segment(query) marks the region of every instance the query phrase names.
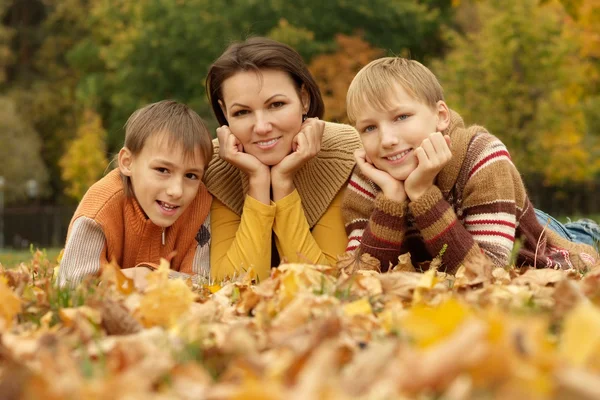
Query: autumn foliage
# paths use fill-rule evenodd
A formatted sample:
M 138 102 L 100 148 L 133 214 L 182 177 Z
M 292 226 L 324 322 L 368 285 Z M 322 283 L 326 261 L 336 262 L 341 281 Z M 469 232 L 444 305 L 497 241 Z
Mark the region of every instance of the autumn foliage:
M 39 251 L 30 262 L 8 269 L 0 267 L 0 392 L 12 399 L 98 398 L 161 399 L 221 398 L 320 399 L 422 398 L 426 396 L 445 398 L 535 399 L 596 398 L 600 392 L 600 291 L 600 265 L 586 271 L 494 268 L 484 262 L 463 266 L 454 277 L 431 269 L 424 273 L 414 272 L 409 255 L 402 255 L 397 266 L 387 273 L 379 273 L 377 262 L 366 255 L 357 260 L 351 253 L 341 257 L 337 267 L 284 263 L 258 285 L 251 270 L 234 281 L 213 284 L 200 280 L 169 280 L 168 263 L 148 275 L 145 289 L 138 289 L 114 264 L 104 266 L 101 277 L 90 279 L 76 289 L 57 289 L 53 284 L 53 264 Z

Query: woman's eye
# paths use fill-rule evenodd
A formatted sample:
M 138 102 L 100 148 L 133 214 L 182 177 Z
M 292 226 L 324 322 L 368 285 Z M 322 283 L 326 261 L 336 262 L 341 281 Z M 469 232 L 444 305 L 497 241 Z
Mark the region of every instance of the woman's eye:
M 282 107 L 285 103 L 281 101 L 278 101 L 271 103 L 270 107 L 273 108 L 278 108 Z
M 239 110 L 233 113 L 234 118 L 235 117 L 246 115 L 246 114 L 250 112 L 247 110 Z

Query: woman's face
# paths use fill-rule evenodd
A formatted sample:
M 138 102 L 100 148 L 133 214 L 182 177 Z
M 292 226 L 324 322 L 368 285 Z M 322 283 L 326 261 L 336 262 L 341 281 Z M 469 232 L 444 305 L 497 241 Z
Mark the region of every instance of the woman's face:
M 292 151 L 292 141 L 301 128 L 303 115 L 309 109 L 309 101 L 307 92 L 303 89 L 299 92 L 290 75 L 283 71 L 272 69 L 266 69 L 259 72 L 253 71 L 240 71 L 223 82 L 222 91 L 223 100 L 219 101 L 231 131 L 243 146 L 245 152 L 254 156 L 265 165 L 272 166 L 277 164 Z

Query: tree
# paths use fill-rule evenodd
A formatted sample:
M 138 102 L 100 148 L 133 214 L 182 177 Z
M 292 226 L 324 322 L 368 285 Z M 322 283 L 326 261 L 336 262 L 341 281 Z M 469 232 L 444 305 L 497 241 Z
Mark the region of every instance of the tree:
M 469 24 L 476 29 L 465 29 L 466 34 L 451 33 L 449 37 L 452 49 L 445 59 L 431 64 L 445 89 L 447 100 L 451 108 L 456 108 L 465 118 L 468 123 L 481 123 L 504 141 L 520 171 L 529 176 L 540 172 L 548 183 L 560 183 L 568 180 L 583 181 L 592 179 L 598 168 L 592 157 L 598 146 L 598 137 L 587 131 L 583 108 L 588 63 L 581 56 L 581 43 L 570 35 L 565 28 L 566 14 L 561 8 L 551 3 L 540 8 L 536 0 L 507 0 L 501 4 L 493 2 L 464 3 L 462 12 L 470 12 Z
M 25 182 L 32 179 L 36 180 L 41 188 L 42 192 L 47 191 L 48 174 L 40 155 L 41 143 L 35 131 L 16 111 L 16 106 L 10 98 L 0 97 L 0 143 L 3 143 L 0 147 L 0 175 L 6 179 L 6 203 L 13 203 L 27 198 L 27 194 Z
M 67 183 L 66 192 L 69 196 L 77 200 L 81 200 L 88 189 L 93 184 L 103 175 L 108 165 L 108 161 L 106 157 L 106 132 L 102 126 L 101 120 L 98 114 L 91 110 L 86 110 L 83 114 L 82 122 L 77 131 L 76 137 L 69 145 L 65 153 L 59 163 L 62 169 L 62 179 Z
M 325 105 L 325 119 L 330 121 L 347 122 L 346 105 L 346 96 L 348 88 L 354 77 L 363 66 L 382 55 L 383 51 L 372 47 L 369 43 L 357 36 L 348 36 L 339 34 L 335 39 L 340 49 L 335 53 L 316 56 L 312 61 L 309 67 L 321 90 Z

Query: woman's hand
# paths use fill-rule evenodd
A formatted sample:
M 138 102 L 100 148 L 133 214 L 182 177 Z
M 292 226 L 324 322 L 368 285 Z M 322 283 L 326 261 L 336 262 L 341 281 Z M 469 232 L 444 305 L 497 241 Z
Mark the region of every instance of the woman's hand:
M 357 149 L 354 153 L 355 160 L 361 171 L 365 176 L 380 187 L 385 197 L 391 200 L 399 202 L 404 202 L 407 198 L 403 182 L 395 179 L 390 175 L 387 172 L 377 169 L 368 158 L 364 149 Z
M 418 160 L 418 165 L 415 169 L 407 178 L 404 183 L 406 192 L 411 201 L 416 201 L 432 187 L 438 174 L 445 165 L 449 162 L 452 157 L 450 148 L 451 142 L 450 137 L 439 132 L 435 132 L 423 141 L 420 147 L 414 149 Z
M 317 118 L 309 118 L 303 123 L 300 131 L 294 138 L 292 144 L 292 152 L 281 160 L 279 163 L 271 168 L 271 183 L 273 190 L 273 199 L 276 201 L 290 194 L 294 189 L 293 179 L 296 172 L 310 160 L 318 154 L 321 148 L 321 144 L 325 126 L 325 123 Z
M 270 204 L 270 169 L 253 155 L 245 153 L 241 143 L 230 130 L 228 126 L 224 125 L 217 129 L 217 135 L 219 143 L 219 154 L 220 158 L 226 161 L 248 175 L 249 181 L 249 195 L 264 204 Z

